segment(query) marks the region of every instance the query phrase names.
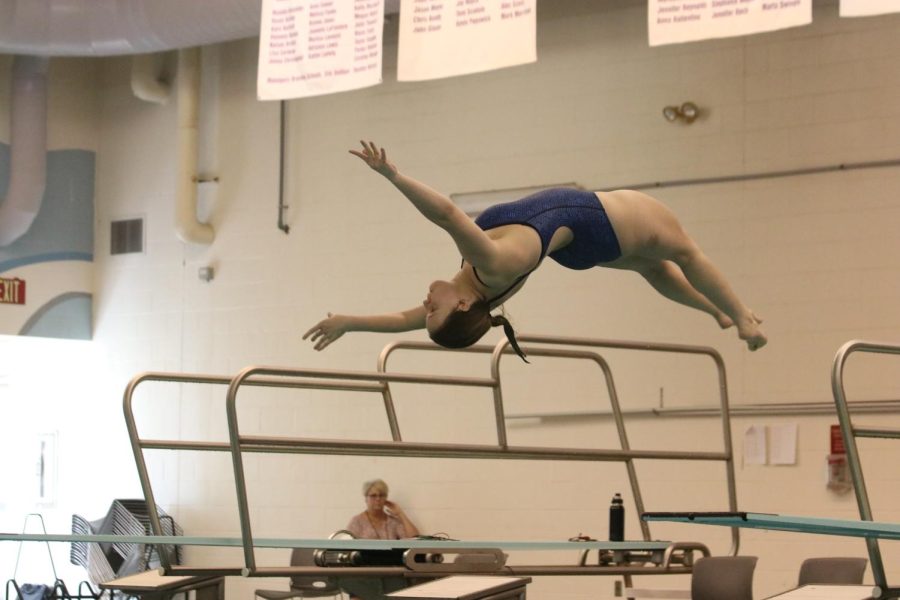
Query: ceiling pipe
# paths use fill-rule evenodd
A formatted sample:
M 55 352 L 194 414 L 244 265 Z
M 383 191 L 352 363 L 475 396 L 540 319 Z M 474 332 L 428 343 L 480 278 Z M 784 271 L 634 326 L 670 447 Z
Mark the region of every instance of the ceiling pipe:
M 40 210 L 46 185 L 47 117 L 47 79 L 48 59 L 34 56 L 16 56 L 13 62 L 10 113 L 10 168 L 9 181 L 5 200 L 0 201 L 0 247 L 8 246 L 28 231 Z
M 145 101 L 160 104 L 167 104 L 171 91 L 171 83 L 165 79 L 162 66 L 163 55 L 159 53 L 137 54 L 132 58 L 131 81 L 131 88 L 136 97 Z
M 176 78 L 178 131 L 177 136 L 177 157 L 178 161 L 175 206 L 175 226 L 177 237 L 185 243 L 210 244 L 214 238 L 214 231 L 211 226 L 199 222 L 197 218 L 197 192 L 198 136 L 200 81 L 200 68 L 201 50 L 197 47 L 178 50 L 178 69 Z

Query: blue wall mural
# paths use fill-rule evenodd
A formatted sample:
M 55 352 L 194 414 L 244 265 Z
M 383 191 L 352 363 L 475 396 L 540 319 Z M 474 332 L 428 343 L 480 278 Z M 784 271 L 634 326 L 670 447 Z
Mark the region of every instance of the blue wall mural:
M 0 334 L 23 335 L 77 339 L 90 339 L 92 330 L 92 269 L 94 245 L 94 184 L 95 152 L 83 150 L 59 150 L 48 152 L 46 189 L 40 210 L 28 232 L 10 245 L 0 248 Z M 0 144 L 0 198 L 4 198 L 9 181 L 10 151 L 8 144 Z

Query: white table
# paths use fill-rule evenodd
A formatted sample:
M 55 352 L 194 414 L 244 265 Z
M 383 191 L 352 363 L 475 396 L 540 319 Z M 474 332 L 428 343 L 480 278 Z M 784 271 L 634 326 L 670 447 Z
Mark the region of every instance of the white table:
M 531 577 L 476 576 L 457 575 L 439 579 L 387 594 L 389 598 L 404 598 L 408 600 L 503 600 L 508 599 L 525 600 L 525 585 L 531 582 Z
M 871 600 L 872 585 L 806 585 L 769 598 L 771 599 L 784 600 Z
M 138 597 L 144 600 L 170 600 L 176 594 L 193 590 L 196 594 L 196 600 L 224 600 L 224 578 L 220 576 L 168 576 L 160 575 L 158 570 L 152 570 L 135 574 L 98 584 L 100 588 L 106 590 L 119 590 L 129 595 Z

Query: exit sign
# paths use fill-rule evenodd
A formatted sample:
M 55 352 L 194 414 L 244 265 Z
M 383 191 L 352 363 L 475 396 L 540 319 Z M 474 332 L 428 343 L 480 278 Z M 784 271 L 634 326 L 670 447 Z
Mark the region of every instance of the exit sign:
M 11 304 L 17 304 L 24 305 L 26 297 L 26 281 L 18 278 L 9 279 L 0 277 L 0 303 Z

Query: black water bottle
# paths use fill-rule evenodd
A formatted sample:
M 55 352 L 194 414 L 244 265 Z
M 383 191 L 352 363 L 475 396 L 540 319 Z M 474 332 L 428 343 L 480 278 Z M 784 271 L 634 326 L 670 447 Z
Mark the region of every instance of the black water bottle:
M 624 541 L 624 509 L 623 500 L 620 493 L 616 493 L 612 500 L 609 511 L 609 541 Z

